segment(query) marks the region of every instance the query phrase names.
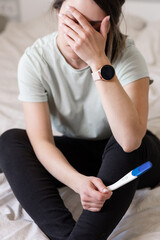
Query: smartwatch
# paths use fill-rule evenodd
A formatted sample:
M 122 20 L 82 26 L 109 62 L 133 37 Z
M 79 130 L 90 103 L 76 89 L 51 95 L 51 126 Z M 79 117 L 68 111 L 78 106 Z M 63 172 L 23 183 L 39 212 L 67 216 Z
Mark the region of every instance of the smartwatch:
M 93 72 L 92 75 L 94 81 L 102 81 L 114 79 L 113 78 L 115 74 L 115 71 L 113 67 L 114 66 L 108 65 L 104 65 L 103 67 L 96 72 Z

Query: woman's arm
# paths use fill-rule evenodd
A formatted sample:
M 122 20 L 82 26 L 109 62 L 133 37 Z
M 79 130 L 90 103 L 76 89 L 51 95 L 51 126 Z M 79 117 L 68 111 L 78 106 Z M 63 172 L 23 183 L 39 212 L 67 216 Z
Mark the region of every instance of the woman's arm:
M 142 139 L 146 131 L 148 111 L 148 99 L 149 79 L 145 78 L 141 79 L 129 84 L 123 88 L 115 75 L 113 79 L 109 81 L 98 81 L 95 83 L 101 99 L 102 104 L 114 136 L 118 142 L 126 152 L 130 152 L 136 149 L 140 146 Z M 61 16 L 61 19 L 64 24 L 62 25 L 66 40 L 71 47 L 80 58 L 90 66 L 93 72 L 98 71 L 102 67 L 107 64 L 111 65 L 108 58 L 105 54 L 105 47 L 107 36 L 110 26 L 109 17 L 105 17 L 101 23 L 100 32 L 97 32 L 89 23 L 81 13 L 71 6 L 68 10 L 73 16 L 77 23 L 75 22 L 67 16 L 67 12 Z
M 104 188 L 106 191 L 106 188 L 102 181 L 98 178 L 94 177 L 88 177 L 81 174 L 74 169 L 67 160 L 61 152 L 55 145 L 54 138 L 52 133 L 49 110 L 48 103 L 44 102 L 45 103 L 23 103 L 24 112 L 26 125 L 26 129 L 27 133 L 36 155 L 38 159 L 47 170 L 58 180 L 74 190 L 76 192 L 80 194 L 82 205 L 85 209 L 92 211 L 99 211 L 103 205 L 106 199 L 110 198 L 111 194 L 109 190 L 104 193 Z
M 73 188 L 72 184 L 76 178 L 81 175 L 69 164 L 69 163 L 64 156 L 55 145 L 54 138 L 52 134 L 51 124 L 50 119 L 48 103 L 44 102 L 45 103 L 23 103 L 24 114 L 25 116 L 26 130 L 36 155 L 39 160 L 50 173 L 57 179 L 63 183 Z
M 115 74 L 115 77 L 110 81 L 96 81 L 95 83 L 100 96 L 103 107 L 110 125 L 113 134 L 117 141 L 122 147 L 125 152 L 130 152 L 136 149 L 140 146 L 142 139 L 146 133 L 148 113 L 148 100 L 149 82 L 149 78 L 143 78 L 136 81 L 127 85 L 123 89 Z M 96 69 L 95 65 L 92 70 L 96 71 L 102 67 L 102 66 L 106 64 L 110 64 L 107 59 L 101 65 L 101 67 L 99 68 L 99 63 Z

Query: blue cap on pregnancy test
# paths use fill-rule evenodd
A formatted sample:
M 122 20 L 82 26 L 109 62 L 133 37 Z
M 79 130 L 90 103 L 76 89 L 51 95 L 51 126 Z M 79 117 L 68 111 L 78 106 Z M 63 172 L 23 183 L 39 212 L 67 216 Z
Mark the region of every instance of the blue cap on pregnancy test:
M 135 176 L 139 176 L 144 173 L 152 167 L 152 163 L 149 161 L 147 161 L 147 162 L 141 165 L 133 170 L 132 171 L 132 175 Z

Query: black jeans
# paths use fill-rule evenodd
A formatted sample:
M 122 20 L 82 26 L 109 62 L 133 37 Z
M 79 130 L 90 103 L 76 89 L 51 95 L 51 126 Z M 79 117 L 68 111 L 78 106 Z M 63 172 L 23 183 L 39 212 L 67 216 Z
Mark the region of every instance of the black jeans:
M 28 138 L 25 130 L 13 129 L 4 133 L 0 138 L 0 166 L 4 172 L 15 195 L 23 207 L 46 235 L 52 240 L 104 240 L 108 238 L 127 210 L 132 200 L 137 188 L 153 187 L 160 182 L 160 140 L 148 131 L 145 136 L 139 149 L 129 153 L 124 152 L 113 136 L 110 139 L 95 141 L 75 139 L 66 137 L 55 137 L 55 141 L 56 145 L 66 157 L 69 162 L 80 172 L 89 176 L 97 176 L 102 179 L 106 186 L 112 184 L 124 175 L 141 164 L 149 160 L 153 163 L 153 168 L 140 177 L 124 186 L 114 191 L 112 197 L 106 201 L 100 212 L 91 212 L 84 209 L 76 223 L 71 214 L 64 204 L 58 192 L 57 187 L 61 187 L 61 183 L 56 180 L 40 163 L 35 154 Z

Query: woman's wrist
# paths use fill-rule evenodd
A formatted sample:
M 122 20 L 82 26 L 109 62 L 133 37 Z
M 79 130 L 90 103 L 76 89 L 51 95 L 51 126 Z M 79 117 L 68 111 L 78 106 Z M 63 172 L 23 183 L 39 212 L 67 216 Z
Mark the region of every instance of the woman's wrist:
M 111 64 L 107 56 L 106 55 L 102 57 L 103 58 L 98 59 L 90 64 L 90 65 L 92 72 L 95 72 L 102 68 L 104 65 L 111 65 Z
M 82 183 L 84 180 L 85 178 L 86 180 L 86 176 L 78 172 L 73 176 L 73 177 L 69 185 L 70 188 L 74 191 L 79 194 L 80 187 Z

